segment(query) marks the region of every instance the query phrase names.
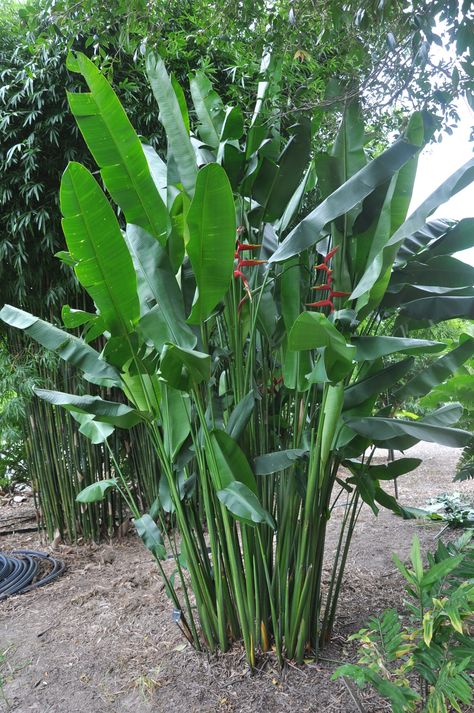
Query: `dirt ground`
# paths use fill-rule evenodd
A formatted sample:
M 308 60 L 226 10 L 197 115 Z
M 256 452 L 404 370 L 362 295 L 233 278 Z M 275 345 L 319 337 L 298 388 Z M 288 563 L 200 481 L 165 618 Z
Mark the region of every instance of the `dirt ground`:
M 271 657 L 261 662 L 260 669 L 250 676 L 239 647 L 224 655 L 212 657 L 196 653 L 183 638 L 171 616 L 172 611 L 155 564 L 134 536 L 109 545 L 59 548 L 58 553 L 67 563 L 67 574 L 42 589 L 0 602 L 0 653 L 5 653 L 0 672 L 5 698 L 0 695 L 0 710 L 18 713 L 131 713 L 258 712 L 339 713 L 363 710 L 369 713 L 380 713 L 391 710 L 372 693 L 358 692 L 359 709 L 342 680 L 330 682 L 330 675 L 338 663 L 350 660 L 354 653 L 346 637 L 361 627 L 369 616 L 389 606 L 400 606 L 403 599 L 403 585 L 390 557 L 394 551 L 403 559 L 407 557 L 413 535 L 417 532 L 425 549 L 434 549 L 441 524 L 404 521 L 383 510 L 377 518 L 364 505 L 353 542 L 333 641 L 324 653 L 324 660 L 299 668 L 289 664 L 281 674 Z M 419 470 L 398 479 L 400 503 L 423 507 L 428 497 L 458 490 L 474 501 L 474 483 L 452 483 L 458 451 L 424 443 L 413 448 L 408 454 L 425 458 Z M 36 533 L 2 536 L 0 545 L 2 552 L 18 547 L 47 550 Z M 336 543 L 338 513 L 331 521 L 328 546 L 329 555 Z M 453 537 L 451 530 L 443 534 L 443 538 Z

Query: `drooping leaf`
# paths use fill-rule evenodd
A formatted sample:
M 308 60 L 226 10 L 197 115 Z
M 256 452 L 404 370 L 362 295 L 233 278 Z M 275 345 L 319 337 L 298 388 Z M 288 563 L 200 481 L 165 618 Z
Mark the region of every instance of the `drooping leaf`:
M 352 364 L 355 353 L 355 348 L 347 344 L 344 337 L 336 328 L 323 314 L 316 312 L 303 312 L 297 319 L 291 329 L 288 339 L 289 348 L 296 351 L 302 351 L 316 349 L 324 349 L 325 370 L 329 380 L 340 381 L 352 368 Z
M 232 190 L 224 169 L 217 164 L 209 164 L 199 171 L 195 194 L 187 215 L 187 221 L 190 237 L 187 246 L 187 250 L 195 275 L 198 291 L 197 299 L 193 306 L 188 322 L 192 324 L 198 324 L 205 320 L 227 291 L 232 279 L 236 238 L 236 217 Z
M 429 424 L 419 421 L 409 421 L 401 419 L 392 419 L 376 417 L 366 417 L 362 418 L 350 418 L 345 421 L 358 434 L 369 437 L 376 446 L 392 448 L 386 443 L 395 437 L 407 435 L 419 440 L 437 443 L 441 445 L 458 448 L 467 445 L 471 437 L 470 432 L 459 429 L 443 427 Z
M 114 426 L 110 424 L 96 421 L 93 415 L 71 411 L 72 416 L 80 425 L 79 432 L 91 441 L 95 445 L 104 443 L 107 439 L 115 430 Z
M 99 353 L 82 340 L 24 311 L 6 304 L 0 311 L 0 317 L 5 323 L 22 330 L 36 341 L 46 348 L 55 352 L 64 360 L 82 370 L 86 379 L 91 382 L 112 386 L 121 386 L 120 375 L 116 369 L 100 358 Z
M 278 451 L 259 456 L 254 459 L 254 471 L 256 475 L 267 475 L 279 472 L 291 467 L 299 460 L 307 456 L 308 451 L 304 449 L 289 449 L 282 451 Z
M 251 525 L 255 525 L 261 523 L 265 523 L 275 530 L 275 524 L 273 519 L 270 514 L 261 505 L 256 494 L 243 483 L 236 481 L 232 481 L 224 489 L 217 491 L 217 497 L 237 519 Z
M 145 514 L 134 521 L 135 526 L 137 533 L 142 540 L 146 548 L 152 552 L 157 557 L 162 560 L 166 559 L 166 551 L 164 547 L 160 530 L 152 518 L 149 514 Z
M 209 355 L 204 353 L 193 350 L 181 348 L 173 344 L 165 344 L 161 354 L 160 367 L 161 375 L 168 383 L 172 387 L 179 390 L 188 391 L 191 387 L 209 379 L 211 360 Z
M 109 491 L 117 487 L 117 481 L 114 479 L 107 479 L 92 484 L 83 489 L 76 497 L 76 501 L 82 503 L 95 503 L 103 500 Z
M 139 315 L 139 306 L 137 294 L 136 279 L 132 261 L 113 210 L 100 187 L 88 170 L 81 165 L 73 162 L 69 164 L 62 178 L 60 195 L 61 209 L 63 216 L 62 225 L 70 253 L 77 262 L 74 269 L 79 281 L 89 293 L 97 306 L 108 330 L 114 335 L 128 334 Z
M 400 140 L 368 164 L 327 198 L 292 230 L 271 258 L 269 262 L 281 262 L 299 253 L 315 244 L 322 239 L 324 227 L 332 221 L 352 209 L 379 185 L 385 182 L 418 151 L 419 147 L 409 144 L 405 141 Z
M 106 79 L 95 65 L 83 53 L 69 54 L 67 62 L 68 69 L 82 74 L 88 85 L 90 93 L 68 93 L 69 104 L 89 149 L 100 168 L 102 178 L 113 199 L 124 212 L 127 222 L 139 225 L 157 238 L 162 244 L 166 244 L 167 222 L 167 210 L 151 176 L 141 143 L 114 91 Z
M 235 440 L 229 435 L 225 431 L 214 429 L 210 434 L 212 450 L 212 454 L 209 454 L 209 466 L 214 479 L 216 490 L 222 490 L 235 481 L 242 483 L 251 491 L 256 494 L 257 490 L 255 478 L 247 459 L 245 455 Z M 214 468 L 214 463 L 217 467 L 217 472 Z
M 450 352 L 430 364 L 418 373 L 402 387 L 396 390 L 394 394 L 395 398 L 402 401 L 409 397 L 413 397 L 418 398 L 429 393 L 437 386 L 451 376 L 468 359 L 474 354 L 474 338 L 469 337 L 457 347 Z
M 69 411 L 73 411 L 93 415 L 97 420 L 124 428 L 130 428 L 143 420 L 144 416 L 134 409 L 124 404 L 105 400 L 97 396 L 78 396 L 61 392 L 43 389 L 35 388 L 34 393 L 39 397 L 55 406 L 60 406 Z
M 444 343 L 428 340 L 386 336 L 360 336 L 352 338 L 352 344 L 356 347 L 355 356 L 355 361 L 370 361 L 375 360 L 381 357 L 396 353 L 400 353 L 417 355 L 442 351 L 445 347 Z

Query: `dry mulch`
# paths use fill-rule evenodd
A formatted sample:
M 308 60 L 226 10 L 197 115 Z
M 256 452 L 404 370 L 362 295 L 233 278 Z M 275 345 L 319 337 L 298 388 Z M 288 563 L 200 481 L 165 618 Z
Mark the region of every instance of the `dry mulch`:
M 346 637 L 363 625 L 368 617 L 390 606 L 401 606 L 403 598 L 402 582 L 390 558 L 394 550 L 402 559 L 407 557 L 413 535 L 417 532 L 425 549 L 434 549 L 441 524 L 404 521 L 384 510 L 377 519 L 364 506 L 355 536 L 340 601 L 339 615 L 332 643 L 324 652 L 324 659 L 301 667 L 288 665 L 281 674 L 271 656 L 261 660 L 258 671 L 250 675 L 245 665 L 242 649 L 236 645 L 229 653 L 211 657 L 195 652 L 185 641 L 171 617 L 171 608 L 155 565 L 134 536 L 109 545 L 74 547 L 60 546 L 56 553 L 68 563 L 68 573 L 43 589 L 0 602 L 0 653 L 7 652 L 0 668 L 6 700 L 0 697 L 0 710 L 21 713 L 158 713 L 231 712 L 252 713 L 266 710 L 274 712 L 350 713 L 358 709 L 343 681 L 329 681 L 337 662 L 350 660 L 355 654 Z M 416 473 L 399 478 L 399 497 L 401 503 L 423 507 L 427 498 L 445 492 L 459 491 L 474 500 L 474 484 L 451 482 L 459 452 L 424 443 L 412 449 L 409 454 L 426 458 Z M 1 537 L 2 551 L 20 547 L 48 549 L 35 532 Z M 391 709 L 370 692 L 356 692 L 366 713 L 381 713 Z M 342 507 L 331 521 L 328 543 L 329 554 L 334 546 Z M 451 531 L 442 537 L 453 537 Z

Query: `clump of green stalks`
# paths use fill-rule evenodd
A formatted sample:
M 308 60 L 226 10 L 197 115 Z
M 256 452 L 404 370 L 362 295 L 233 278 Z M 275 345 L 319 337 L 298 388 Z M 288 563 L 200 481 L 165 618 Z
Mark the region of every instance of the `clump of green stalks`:
M 90 92 L 68 95 L 70 106 L 112 200 L 119 206 L 128 226 L 122 230 L 110 201 L 93 175 L 84 166 L 71 162 L 63 175 L 60 198 L 67 252 L 61 254 L 95 304 L 95 311 L 62 309 L 65 328 L 82 329 L 80 338 L 8 305 L 0 316 L 82 371 L 89 385 L 122 390 L 122 400 L 37 389 L 39 398 L 73 413 L 83 435 L 106 449 L 115 429 L 145 429 L 160 465 L 159 500 L 144 513 L 118 460 L 111 474 L 79 493 L 80 503 L 99 502 L 111 492 L 119 492 L 135 518 L 137 532 L 156 559 L 175 609 L 175 618 L 196 649 L 223 650 L 241 639 L 251 668 L 259 652 L 273 650 L 281 663 L 285 657 L 301 662 L 309 652 L 315 655 L 330 636 L 351 536 L 362 502 L 410 516 L 384 488 L 384 482 L 414 470 L 420 460 L 405 457 L 383 467 L 372 462 L 374 446 L 402 451 L 422 439 L 460 447 L 471 436 L 451 426 L 460 418 L 460 406 L 454 403 L 416 421 L 393 417 L 405 391 L 421 395 L 436 379 L 474 352 L 474 340 L 468 337 L 446 356 L 444 343 L 409 338 L 409 329 L 471 311 L 474 298 L 458 288 L 473 286 L 473 273 L 449 253 L 472 240 L 473 233 L 449 224 L 441 238 L 425 230 L 423 240 L 411 239 L 434 209 L 473 178 L 474 161 L 467 162 L 407 220 L 418 154 L 431 132 L 427 115 L 415 113 L 401 139 L 371 162 L 366 158 L 361 110 L 356 101 L 347 105 L 334 146 L 313 159 L 313 123 L 303 117 L 296 126 L 284 127 L 270 109 L 280 74 L 274 60 L 265 62 L 255 110 L 247 120 L 238 106 L 225 107 L 201 70 L 189 84 L 198 123 L 193 133 L 183 90 L 168 75 L 161 59 L 149 55 L 146 67 L 167 136 L 167 162 L 137 136 L 106 79 L 83 54 L 73 54 L 67 66 L 84 77 Z M 326 532 L 336 498 L 349 497 L 329 588 L 322 587 Z M 377 336 L 382 320 L 390 316 L 395 325 L 393 336 Z M 316 179 L 319 189 L 314 207 L 301 219 L 302 206 L 313 197 Z M 169 550 L 175 561 L 175 573 L 168 575 L 162 564 Z M 417 354 L 442 353 L 435 361 L 418 365 Z M 163 513 L 172 512 L 176 530 L 167 529 Z M 91 346 L 99 336 L 105 341 L 100 353 Z M 341 463 L 351 472 L 341 476 Z M 433 286 L 434 275 L 444 288 Z

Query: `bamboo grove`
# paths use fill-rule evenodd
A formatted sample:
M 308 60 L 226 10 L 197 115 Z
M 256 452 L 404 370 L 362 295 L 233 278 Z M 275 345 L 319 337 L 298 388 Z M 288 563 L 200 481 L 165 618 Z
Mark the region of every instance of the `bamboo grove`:
M 298 124 L 286 128 L 272 111 L 272 98 L 278 90 L 278 71 L 273 60 L 264 62 L 253 113 L 248 116 L 237 106 L 224 106 L 202 70 L 189 79 L 195 115 L 190 116 L 183 91 L 157 56 L 148 55 L 147 72 L 167 138 L 166 160 L 137 136 L 111 87 L 92 62 L 80 53 L 69 55 L 68 69 L 83 76 L 90 91 L 68 94 L 69 105 L 101 174 L 96 178 L 82 164 L 69 163 L 62 178 L 60 200 L 67 251 L 60 254 L 95 304 L 96 312 L 63 308 L 64 331 L 12 306 L 3 306 L 0 316 L 78 369 L 88 383 L 107 390 L 108 398 L 36 389 L 38 398 L 70 411 L 91 443 L 110 450 L 113 475 L 85 488 L 78 497 L 83 504 L 103 499 L 111 490 L 121 493 L 134 518 L 136 530 L 157 561 L 182 630 L 197 649 L 224 650 L 241 639 L 251 668 L 259 652 L 273 648 L 278 658 L 302 661 L 309 650 L 316 653 L 330 637 L 350 541 L 362 503 L 411 516 L 387 491 L 385 482 L 415 469 L 420 460 L 404 457 L 384 466 L 372 464 L 374 447 L 403 451 L 421 439 L 458 447 L 467 444 L 470 434 L 455 427 L 462 410 L 458 403 L 444 406 L 418 421 L 395 417 L 406 395 L 424 395 L 474 353 L 474 339 L 467 336 L 450 352 L 443 343 L 410 338 L 410 330 L 452 318 L 474 316 L 473 270 L 451 255 L 474 243 L 472 219 L 431 231 L 424 226 L 432 211 L 474 179 L 474 159 L 464 164 L 407 219 L 418 155 L 431 133 L 430 116 L 415 112 L 401 138 L 370 162 L 364 150 L 364 129 L 361 109 L 355 100 L 345 107 L 337 139 L 325 154 L 311 155 L 311 136 L 318 123 L 302 115 Z M 136 502 L 130 480 L 107 445 L 115 429 L 145 428 L 160 464 L 159 497 L 147 513 Z M 336 501 L 347 503 L 329 587 L 322 586 L 327 524 Z M 172 576 L 162 562 L 170 553 L 177 568 Z M 119 208 L 127 224 L 122 230 L 111 201 Z M 176 529 L 168 529 L 164 513 L 172 511 Z M 100 352 L 92 346 L 100 338 L 106 341 Z M 433 355 L 419 366 L 418 355 Z

